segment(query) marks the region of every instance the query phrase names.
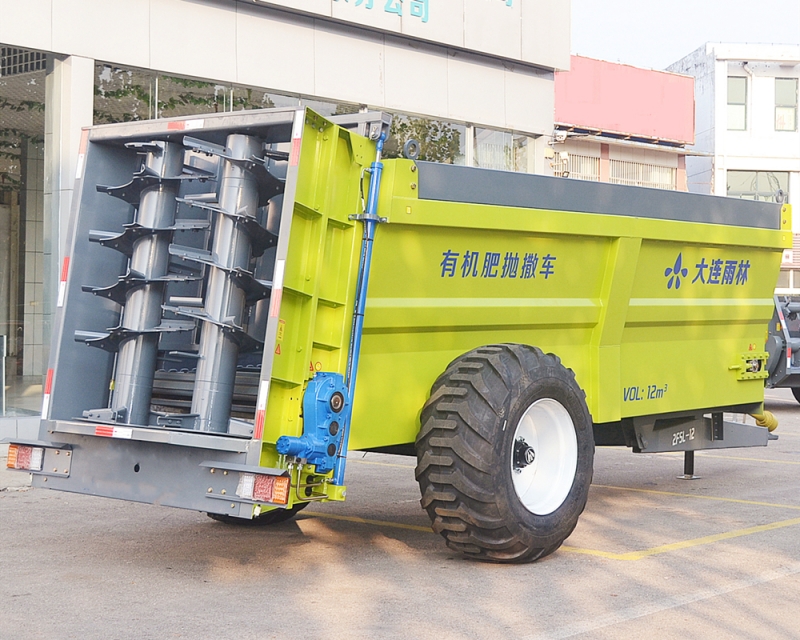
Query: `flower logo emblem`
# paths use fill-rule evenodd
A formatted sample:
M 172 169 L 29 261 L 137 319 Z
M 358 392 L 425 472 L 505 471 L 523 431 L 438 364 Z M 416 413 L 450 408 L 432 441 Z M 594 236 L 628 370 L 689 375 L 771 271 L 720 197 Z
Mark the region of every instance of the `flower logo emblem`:
M 681 284 L 681 278 L 686 278 L 688 274 L 688 269 L 682 267 L 682 255 L 680 252 L 676 259 L 674 266 L 665 270 L 665 277 L 668 277 L 667 288 L 670 289 L 674 287 L 676 290 L 680 288 Z

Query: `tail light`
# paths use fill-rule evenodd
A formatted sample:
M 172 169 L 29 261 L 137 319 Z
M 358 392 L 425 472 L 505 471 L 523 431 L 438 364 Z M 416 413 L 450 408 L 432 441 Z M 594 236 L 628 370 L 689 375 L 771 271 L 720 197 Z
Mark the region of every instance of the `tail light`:
M 245 499 L 268 503 L 279 504 L 287 504 L 289 496 L 290 478 L 287 476 L 276 476 L 260 474 L 245 473 L 241 473 L 236 493 L 240 497 Z
M 8 448 L 7 468 L 13 469 L 35 471 L 41 471 L 44 457 L 44 448 L 12 444 Z

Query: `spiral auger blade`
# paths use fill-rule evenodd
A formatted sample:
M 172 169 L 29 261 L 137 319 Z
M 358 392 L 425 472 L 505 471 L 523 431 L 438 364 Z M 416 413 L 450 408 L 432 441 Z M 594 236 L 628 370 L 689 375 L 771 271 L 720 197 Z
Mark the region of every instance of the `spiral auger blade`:
M 174 222 L 181 182 L 187 179 L 208 179 L 210 175 L 183 174 L 185 150 L 180 143 L 156 141 L 130 143 L 125 146 L 145 156 L 143 164 L 130 183 L 117 187 L 98 186 L 97 190 L 127 202 L 135 208 L 134 223 L 125 226 L 122 233 L 90 231 L 89 239 L 129 256 L 128 270 L 110 287 L 83 286 L 83 290 L 109 299 L 122 306 L 120 325 L 102 333 L 77 331 L 74 338 L 91 346 L 117 352 L 116 369 L 110 408 L 86 411 L 88 417 L 129 424 L 146 425 L 150 423 L 152 390 L 157 363 L 159 339 L 162 333 L 195 329 L 193 321 L 164 321 L 162 307 L 167 283 L 193 280 L 193 276 L 169 273 L 170 243 L 175 230 L 200 229 L 208 226 L 205 221 Z
M 233 398 L 240 355 L 263 350 L 263 335 L 250 319 L 270 296 L 273 282 L 264 279 L 264 251 L 277 245 L 277 235 L 259 221 L 259 205 L 284 192 L 284 181 L 270 171 L 270 163 L 286 160 L 286 153 L 271 150 L 260 137 L 230 132 L 223 145 L 185 136 L 181 142 L 161 140 L 128 143 L 126 147 L 145 157 L 129 182 L 118 186 L 97 185 L 97 190 L 133 206 L 133 219 L 117 231 L 89 230 L 89 241 L 114 250 L 129 258 L 127 269 L 111 284 L 103 286 L 83 285 L 81 289 L 121 306 L 119 325 L 102 331 L 75 331 L 76 341 L 116 354 L 109 407 L 83 412 L 87 419 L 134 425 L 167 426 L 216 433 L 229 433 Z M 191 358 L 195 374 L 190 412 L 173 414 L 153 409 L 156 370 L 171 359 L 182 363 Z M 166 345 L 179 344 L 179 351 L 165 345 L 164 334 L 192 331 L 194 338 L 166 340 Z M 190 231 L 205 232 L 200 240 L 187 247 L 179 242 Z M 202 211 L 203 219 L 186 216 L 189 210 Z M 204 194 L 199 184 L 208 181 L 210 186 Z
M 258 158 L 263 151 L 263 142 L 255 137 L 242 134 L 227 135 L 225 147 L 189 138 L 183 139 L 187 148 L 218 157 L 220 164 L 217 202 L 210 202 L 205 197 L 189 203 L 207 210 L 213 215 L 213 239 L 210 251 L 206 252 L 172 245 L 171 254 L 205 265 L 208 271 L 203 309 L 166 308 L 177 315 L 198 319 L 202 324 L 191 410 L 196 417 L 195 428 L 201 431 L 223 433 L 228 431 L 238 357 L 241 350 L 258 346 L 244 330 L 245 310 L 249 304 L 268 295 L 270 284 L 256 279 L 249 268 L 254 253 L 263 253 L 265 246 L 263 229 L 256 219 L 260 189 L 258 172 L 267 173 Z M 277 194 L 280 187 L 279 182 L 274 189 Z

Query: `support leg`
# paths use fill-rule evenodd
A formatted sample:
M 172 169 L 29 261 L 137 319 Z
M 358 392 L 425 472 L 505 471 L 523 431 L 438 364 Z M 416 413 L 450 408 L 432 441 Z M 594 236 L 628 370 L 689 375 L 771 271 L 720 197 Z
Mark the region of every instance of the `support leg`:
M 694 451 L 685 451 L 684 460 L 684 473 L 682 476 L 678 476 L 678 479 L 691 480 L 695 479 L 699 479 L 700 477 L 694 475 Z

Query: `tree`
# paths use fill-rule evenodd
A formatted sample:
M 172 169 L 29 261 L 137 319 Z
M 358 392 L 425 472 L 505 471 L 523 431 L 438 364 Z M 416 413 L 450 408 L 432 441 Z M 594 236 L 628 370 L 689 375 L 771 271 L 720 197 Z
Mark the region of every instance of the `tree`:
M 434 162 L 453 164 L 463 155 L 461 148 L 461 131 L 453 124 L 427 118 L 396 115 L 393 118 L 389 136 L 384 149 L 384 155 L 389 158 L 401 156 L 404 143 L 412 138 L 420 144 L 420 152 L 419 159 Z

